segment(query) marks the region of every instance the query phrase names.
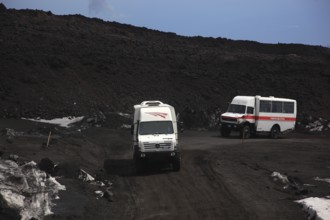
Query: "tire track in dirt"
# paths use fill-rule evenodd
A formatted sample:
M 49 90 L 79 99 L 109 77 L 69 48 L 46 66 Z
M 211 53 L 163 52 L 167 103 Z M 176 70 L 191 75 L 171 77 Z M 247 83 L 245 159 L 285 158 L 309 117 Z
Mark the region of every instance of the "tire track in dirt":
M 148 170 L 144 175 L 124 177 L 125 181 L 121 183 L 121 187 L 129 189 L 130 193 L 125 196 L 126 204 L 125 213 L 117 214 L 125 219 L 219 219 L 250 219 L 250 213 L 244 209 L 240 202 L 233 197 L 217 173 L 212 169 L 212 159 L 206 159 L 208 153 L 204 151 L 185 151 L 182 163 L 182 169 L 180 172 Z

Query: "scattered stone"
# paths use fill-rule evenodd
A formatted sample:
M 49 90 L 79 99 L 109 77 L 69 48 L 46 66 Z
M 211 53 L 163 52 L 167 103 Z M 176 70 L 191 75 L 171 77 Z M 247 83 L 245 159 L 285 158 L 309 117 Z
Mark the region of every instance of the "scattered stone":
M 310 116 L 303 116 L 303 117 L 300 122 L 297 123 L 298 128 L 304 128 L 302 129 L 308 132 L 319 132 L 328 131 L 330 127 L 330 121 L 320 117 L 318 118 L 314 118 Z
M 100 191 L 95 191 L 95 193 L 97 196 L 97 198 L 103 197 L 104 195 L 104 193 L 103 192 L 99 190 Z
M 18 136 L 22 136 L 23 134 L 23 132 L 17 132 L 13 129 L 9 128 L 4 128 L 6 129 L 2 130 L 2 135 L 8 136 L 7 137 L 6 139 L 7 143 L 11 143 L 10 144 L 14 142 L 14 137 Z
M 90 118 L 86 119 L 87 124 L 88 123 L 90 123 L 94 122 L 94 118 Z
M 104 180 L 104 184 L 105 182 L 106 186 L 110 187 L 114 184 L 108 180 Z
M 95 177 L 94 179 L 92 176 L 82 169 L 80 169 L 80 172 L 78 178 L 79 179 L 83 180 L 84 182 L 88 182 L 95 181 Z
M 114 195 L 112 191 L 110 191 L 110 188 L 106 188 L 106 191 L 105 189 L 103 197 L 106 199 L 109 199 L 107 200 L 112 202 L 113 201 L 113 197 Z
M 6 138 L 6 142 L 10 144 L 11 144 L 15 141 L 14 140 L 13 136 L 10 136 Z
M 282 184 L 282 189 L 287 192 L 290 192 L 296 195 L 305 195 L 309 193 L 309 190 L 303 187 L 303 184 L 297 178 L 293 177 L 277 172 L 273 172 L 271 175 L 272 178 L 274 182 L 276 182 L 280 183 L 281 186 Z
M 112 187 L 112 182 L 111 182 L 108 180 L 102 180 L 100 175 L 98 174 L 95 175 L 95 178 L 94 178 L 84 170 L 80 169 L 80 173 L 78 178 L 84 180 L 82 181 L 87 182 L 92 185 L 98 186 L 98 188 L 102 190 L 99 190 L 95 191 L 96 196 L 97 199 L 102 197 L 108 200 L 109 201 L 113 201 L 113 192 L 111 191 Z
M 106 187 L 105 193 L 105 197 L 113 197 L 114 195 L 112 191 L 109 190 L 112 189 L 108 187 L 107 189 Z

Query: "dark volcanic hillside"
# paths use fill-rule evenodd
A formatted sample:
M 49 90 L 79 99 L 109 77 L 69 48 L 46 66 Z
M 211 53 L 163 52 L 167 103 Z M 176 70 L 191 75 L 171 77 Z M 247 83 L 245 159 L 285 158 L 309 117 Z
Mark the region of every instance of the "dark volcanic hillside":
M 155 99 L 170 103 L 182 112 L 194 110 L 201 111 L 212 111 L 217 108 L 224 110 L 234 95 L 254 95 L 286 97 L 298 100 L 300 113 L 329 117 L 330 109 L 330 53 L 328 48 L 291 44 L 262 44 L 255 42 L 230 40 L 221 38 L 183 37 L 171 33 L 167 33 L 84 17 L 79 15 L 56 16 L 49 12 L 29 10 L 10 10 L 0 7 L 0 79 L 0 117 L 54 117 L 72 115 L 85 115 L 97 110 L 130 112 L 133 105 L 144 100 Z

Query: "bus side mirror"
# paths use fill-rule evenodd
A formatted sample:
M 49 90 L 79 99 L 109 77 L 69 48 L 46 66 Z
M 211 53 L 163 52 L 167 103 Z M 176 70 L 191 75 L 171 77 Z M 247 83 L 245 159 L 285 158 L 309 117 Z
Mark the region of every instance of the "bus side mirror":
M 130 131 L 131 129 L 131 135 L 135 134 L 134 133 L 134 123 L 132 123 L 131 126 Z

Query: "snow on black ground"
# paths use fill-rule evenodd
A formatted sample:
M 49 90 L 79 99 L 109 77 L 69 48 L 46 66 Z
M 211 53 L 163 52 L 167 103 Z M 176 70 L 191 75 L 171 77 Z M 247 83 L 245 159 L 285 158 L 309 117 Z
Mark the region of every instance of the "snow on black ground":
M 309 219 L 322 220 L 330 220 L 330 196 L 328 196 L 324 198 L 312 197 L 307 197 L 303 199 L 295 201 L 298 203 L 302 204 L 304 210 L 308 213 L 309 217 Z M 278 181 L 282 183 L 283 185 L 283 189 L 288 189 L 289 187 L 296 188 L 297 188 L 297 183 L 294 182 L 291 177 L 288 176 L 284 174 L 282 174 L 278 172 L 272 172 L 271 176 L 275 182 Z M 320 178 L 316 177 L 314 180 L 318 181 L 322 181 L 330 183 L 330 178 Z
M 32 218 L 41 219 L 47 215 L 52 214 L 51 208 L 55 205 L 54 200 L 59 198 L 58 195 L 59 190 L 65 190 L 65 187 L 57 182 L 54 177 L 50 177 L 43 171 L 39 170 L 36 163 L 32 161 L 21 165 L 11 160 L 0 159 L 0 200 L 6 203 L 8 207 L 19 212 L 22 220 L 27 220 Z

